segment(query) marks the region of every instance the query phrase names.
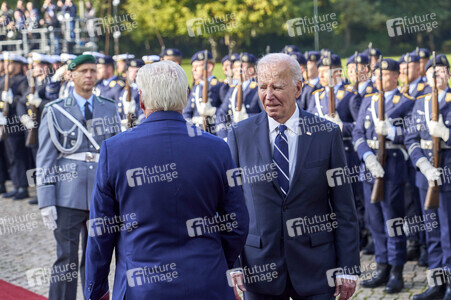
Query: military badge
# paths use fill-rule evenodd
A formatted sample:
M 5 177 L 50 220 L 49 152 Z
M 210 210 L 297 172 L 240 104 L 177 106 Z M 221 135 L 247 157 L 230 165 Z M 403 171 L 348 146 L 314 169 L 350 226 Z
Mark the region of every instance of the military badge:
M 211 85 L 214 86 L 217 84 L 218 80 L 215 78 L 213 78 L 210 82 Z
M 253 81 L 249 84 L 249 86 L 252 90 L 253 89 L 257 87 L 257 82 Z
M 32 110 L 30 109 L 28 109 L 27 112 L 29 116 L 32 116 L 33 114 Z
M 451 93 L 447 93 L 445 99 L 446 102 L 451 102 Z
M 417 86 L 417 91 L 423 91 L 425 86 L 424 83 L 419 83 Z
M 344 97 L 345 93 L 343 90 L 339 90 L 337 93 L 336 97 L 340 100 Z
M 369 120 L 365 120 L 364 125 L 365 129 L 368 129 L 370 127 L 371 123 L 371 121 Z
M 113 88 L 116 84 L 116 81 L 112 80 L 109 84 L 109 87 Z
M 397 104 L 399 102 L 400 98 L 400 96 L 399 95 L 395 95 L 393 98 L 392 102 L 395 104 Z
M 166 53 L 167 53 L 168 56 L 170 56 L 174 54 L 172 49 L 168 49 Z
M 387 70 L 388 68 L 388 62 L 386 61 L 382 61 L 381 63 L 381 67 L 383 70 Z
M 369 93 L 368 94 L 372 92 L 373 90 L 374 89 L 370 86 L 367 86 L 365 91 L 367 92 L 365 93 Z

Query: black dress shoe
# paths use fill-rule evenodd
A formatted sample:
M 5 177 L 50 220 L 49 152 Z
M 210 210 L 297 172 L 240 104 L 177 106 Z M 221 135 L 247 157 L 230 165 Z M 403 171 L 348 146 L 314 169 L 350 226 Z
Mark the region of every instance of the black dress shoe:
M 2 194 L 6 193 L 6 188 L 4 184 L 0 184 L 0 194 Z
M 368 255 L 373 255 L 375 253 L 374 244 L 372 240 L 366 245 L 366 246 L 363 250 L 363 254 Z
M 13 191 L 6 193 L 2 194 L 2 198 L 11 198 L 15 196 L 17 192 L 17 191 L 15 188 Z
M 414 295 L 412 299 L 415 300 L 439 300 L 443 299 L 445 293 L 446 287 L 444 284 L 438 286 L 430 287 L 424 292 L 420 294 Z
M 38 203 L 38 202 L 37 198 L 30 200 L 27 202 L 31 205 L 37 205 Z
M 395 293 L 399 293 L 403 288 L 404 287 L 403 276 L 403 269 L 404 265 L 399 265 L 401 266 L 393 266 L 391 267 L 390 276 L 389 280 L 385 288 L 385 292 L 391 294 Z
M 362 281 L 360 285 L 365 288 L 374 288 L 383 285 L 387 283 L 389 279 L 390 269 L 390 265 L 380 263 L 382 264 L 377 264 L 377 269 L 375 275 L 371 279 Z
M 29 197 L 28 191 L 26 187 L 20 187 L 17 189 L 17 193 L 14 195 L 13 200 L 22 200 Z
M 420 255 L 420 245 L 415 241 L 408 241 L 407 252 L 407 260 L 410 261 L 416 261 L 419 259 Z
M 428 255 L 426 246 L 422 245 L 420 247 L 420 256 L 418 260 L 418 265 L 424 267 L 428 267 Z

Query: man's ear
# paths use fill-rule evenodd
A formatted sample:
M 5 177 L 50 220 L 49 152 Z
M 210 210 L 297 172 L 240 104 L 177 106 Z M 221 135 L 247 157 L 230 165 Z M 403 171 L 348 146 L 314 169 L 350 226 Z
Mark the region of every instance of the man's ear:
M 302 80 L 299 80 L 296 86 L 296 99 L 301 95 L 303 83 L 302 84 Z
M 143 112 L 145 111 L 145 107 L 142 100 L 142 91 L 140 90 L 138 90 L 139 94 L 139 99 L 140 107 L 143 111 Z

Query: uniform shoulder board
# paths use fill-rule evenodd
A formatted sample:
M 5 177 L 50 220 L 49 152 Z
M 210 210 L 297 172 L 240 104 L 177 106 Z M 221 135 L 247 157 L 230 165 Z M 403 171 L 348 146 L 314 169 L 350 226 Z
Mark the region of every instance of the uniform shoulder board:
M 417 91 L 423 91 L 425 87 L 425 84 L 423 83 L 418 83 L 417 87 Z
M 318 89 L 312 92 L 312 95 L 318 92 L 320 92 L 324 90 L 324 88 L 319 88 L 321 89 Z
M 61 102 L 64 101 L 64 98 L 61 98 L 57 99 L 46 104 L 45 107 L 48 107 L 53 106 L 53 105 Z
M 117 83 L 119 85 L 122 87 L 126 86 L 125 85 L 125 82 L 121 80 L 118 80 Z
M 414 98 L 405 93 L 404 92 L 403 96 L 413 101 L 416 100 Z
M 111 88 L 115 86 L 116 84 L 116 82 L 117 81 L 113 80 L 109 83 L 109 87 L 111 87 Z
M 353 86 L 350 84 L 346 85 L 345 84 L 345 89 L 348 91 L 352 92 L 353 90 Z
M 366 93 L 369 94 L 373 92 L 373 87 L 369 86 L 367 86 L 365 90 Z
M 310 83 L 307 83 L 305 84 L 309 86 L 313 88 L 316 87 Z
M 110 102 L 115 103 L 115 101 L 113 99 L 101 96 L 98 96 L 98 98 L 102 99 L 100 100 L 105 100 Z
M 395 104 L 399 103 L 400 97 L 401 99 L 400 95 L 394 95 L 392 102 Z
M 371 94 L 366 94 L 365 93 L 364 98 L 369 97 L 371 97 L 377 94 L 378 93 L 369 93 Z
M 250 88 L 252 89 L 256 88 L 258 84 L 256 83 L 258 82 L 252 81 L 249 85 Z
M 451 102 L 451 93 L 447 93 L 445 99 L 446 102 Z
M 431 94 L 423 94 L 425 95 L 418 96 L 417 99 L 420 99 L 425 97 Z
M 216 78 L 212 78 L 214 79 L 211 79 L 210 84 L 213 86 L 217 85 L 218 81 Z

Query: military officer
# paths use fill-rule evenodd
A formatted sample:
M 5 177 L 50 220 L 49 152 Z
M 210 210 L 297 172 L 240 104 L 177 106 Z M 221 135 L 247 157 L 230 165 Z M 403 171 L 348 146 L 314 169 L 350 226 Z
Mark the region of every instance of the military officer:
M 425 67 L 428 62 L 430 58 L 430 52 L 429 50 L 425 48 L 421 48 L 417 47 L 416 50 L 413 51 L 409 54 L 415 54 L 420 57 L 420 75 L 425 83 L 427 81 L 425 70 Z
M 233 77 L 239 81 L 242 84 L 232 85 L 227 93 L 224 100 L 219 108 L 218 107 L 216 118 L 216 127 L 217 135 L 222 138 L 226 138 L 227 134 L 227 129 L 231 124 L 236 123 L 256 114 L 260 113 L 263 109 L 261 102 L 258 97 L 258 92 L 257 83 L 255 79 L 257 58 L 252 54 L 244 52 L 232 62 Z M 237 103 L 238 89 L 242 87 L 242 104 L 238 111 L 237 109 Z M 242 75 L 242 82 L 241 79 L 241 73 Z
M 384 59 L 376 64 L 376 86 L 379 91 L 384 90 L 385 98 L 381 100 L 378 93 L 369 94 L 363 99 L 356 124 L 353 133 L 354 146 L 360 158 L 364 163 L 366 168 L 362 172 L 364 191 L 365 206 L 369 219 L 369 227 L 374 241 L 377 270 L 372 278 L 361 282 L 362 287 L 371 288 L 386 284 L 385 293 L 397 293 L 401 291 L 404 285 L 403 280 L 403 267 L 407 259 L 406 248 L 406 237 L 396 231 L 393 235 L 393 228 L 386 224 L 394 223 L 394 219 L 405 217 L 404 196 L 404 186 L 407 180 L 407 162 L 408 156 L 402 145 L 405 133 L 403 120 L 411 111 L 415 100 L 407 95 L 403 95 L 397 88 L 397 83 L 399 76 L 399 63 L 391 59 Z M 374 178 L 384 178 L 384 192 L 383 201 L 376 203 L 371 203 L 371 195 L 374 183 Z M 378 135 L 384 135 L 386 139 L 386 159 L 384 168 L 376 158 L 379 147 Z M 378 101 L 385 101 L 385 121 L 379 121 Z
M 144 61 L 140 59 L 132 59 L 129 63 L 125 73 L 125 80 L 129 80 L 128 81 L 128 86 L 126 81 L 126 85 L 122 91 L 120 97 L 121 101 L 118 105 L 118 112 L 121 118 L 122 122 L 123 129 L 127 129 L 130 124 L 128 124 L 128 116 L 130 113 L 131 121 L 133 122 L 133 126 L 140 122 L 139 118 L 142 114 L 142 110 L 139 107 L 139 94 L 137 86 L 135 82 L 138 70 L 144 65 Z M 127 101 L 129 92 L 130 90 L 130 101 Z
M 357 53 L 357 58 L 355 54 L 348 58 L 347 63 L 347 68 L 348 74 L 350 81 L 356 83 L 358 78 L 358 85 L 357 90 L 359 94 L 363 97 L 364 95 L 373 93 L 375 89 L 373 83 L 370 79 L 371 78 L 369 64 L 369 57 L 365 54 L 361 53 Z
M 5 125 L 6 137 L 4 140 L 5 150 L 9 168 L 9 175 L 14 186 L 13 190 L 2 195 L 3 198 L 12 198 L 15 200 L 21 200 L 28 197 L 28 193 L 27 189 L 28 185 L 26 174 L 28 158 L 28 152 L 25 146 L 25 133 L 26 129 L 20 121 L 20 117 L 17 112 L 17 106 L 21 98 L 26 95 L 28 87 L 27 78 L 23 72 L 23 65 L 28 63 L 26 59 L 18 55 L 10 53 L 4 52 L 5 71 L 7 73 L 0 83 L 0 87 L 2 91 L 0 106 L 2 113 L 0 116 L 2 125 Z M 9 109 L 7 116 L 3 116 L 3 111 L 7 105 Z M 9 78 L 8 86 L 5 87 L 7 75 Z
M 365 50 L 364 49 L 363 54 L 369 56 L 370 60 L 370 68 L 372 72 L 372 77 L 371 79 L 373 83 L 374 83 L 376 79 L 374 75 L 374 68 L 376 64 L 376 63 L 380 61 L 380 57 L 382 54 L 382 53 L 379 49 L 375 48 L 369 48 Z
M 182 59 L 182 53 L 179 49 L 173 48 L 168 48 L 163 51 L 162 60 L 170 60 L 180 65 L 181 65 Z
M 80 55 L 74 59 L 68 67 L 69 75 L 74 84 L 74 91 L 67 97 L 53 101 L 45 106 L 39 131 L 39 147 L 37 155 L 37 168 L 36 172 L 37 192 L 39 204 L 44 223 L 49 229 L 53 230 L 57 245 L 57 258 L 52 269 L 52 278 L 68 278 L 67 273 L 76 272 L 80 269 L 79 273 L 83 286 L 85 281 L 84 256 L 87 238 L 86 222 L 89 216 L 89 208 L 101 143 L 106 139 L 120 131 L 120 122 L 114 101 L 92 93 L 96 80 L 96 59 L 91 55 Z M 77 280 L 55 280 L 50 283 L 49 299 L 66 300 L 76 299 Z M 82 256 L 80 260 L 78 254 L 80 233 L 81 234 Z
M 427 299 L 451 299 L 451 235 L 450 231 L 451 225 L 451 174 L 449 170 L 451 163 L 451 139 L 449 138 L 451 129 L 451 90 L 447 83 L 450 77 L 449 68 L 449 63 L 445 55 L 436 55 L 436 78 L 438 93 L 438 100 L 440 115 L 438 122 L 432 121 L 432 92 L 418 97 L 413 108 L 409 129 L 406 135 L 405 144 L 408 150 L 412 164 L 416 167 L 416 185 L 419 189 L 423 219 L 427 227 L 432 229 L 426 231 L 426 239 L 428 250 L 428 264 L 429 272 L 433 272 L 439 268 L 444 269 L 446 278 L 438 284 L 429 286 L 426 291 L 413 297 L 414 300 Z M 428 186 L 439 180 L 439 208 L 426 210 L 424 207 Z M 432 165 L 433 158 L 432 146 L 432 137 L 440 138 L 441 148 L 441 171 Z M 425 68 L 429 86 L 434 86 L 432 61 L 428 61 Z M 434 221 L 439 221 L 439 228 L 432 226 Z M 448 287 L 445 294 L 445 282 L 448 282 Z
M 119 109 L 121 105 L 119 105 L 120 101 L 119 97 L 123 88 L 125 87 L 125 82 L 116 75 L 114 75 L 114 61 L 111 56 L 103 55 L 97 59 L 97 77 L 98 81 L 93 91 L 96 96 L 101 96 L 115 100 L 116 104 Z
M 126 53 L 126 54 L 113 55 L 113 59 L 116 63 L 116 75 L 122 79 L 123 81 L 126 76 L 127 66 L 131 60 L 135 59 L 135 55 Z
M 212 73 L 214 68 L 214 61 L 211 52 L 207 51 L 207 61 L 208 95 L 208 99 L 206 103 L 204 103 L 202 97 L 204 82 L 203 74 L 204 70 L 205 50 L 196 52 L 192 57 L 191 60 L 193 79 L 195 83 L 190 92 L 186 106 L 183 112 L 185 119 L 190 120 L 195 124 L 201 127 L 204 125 L 204 117 L 207 124 L 206 130 L 214 135 L 216 132 L 215 127 L 214 129 L 216 110 L 221 106 L 220 91 L 222 84 Z

